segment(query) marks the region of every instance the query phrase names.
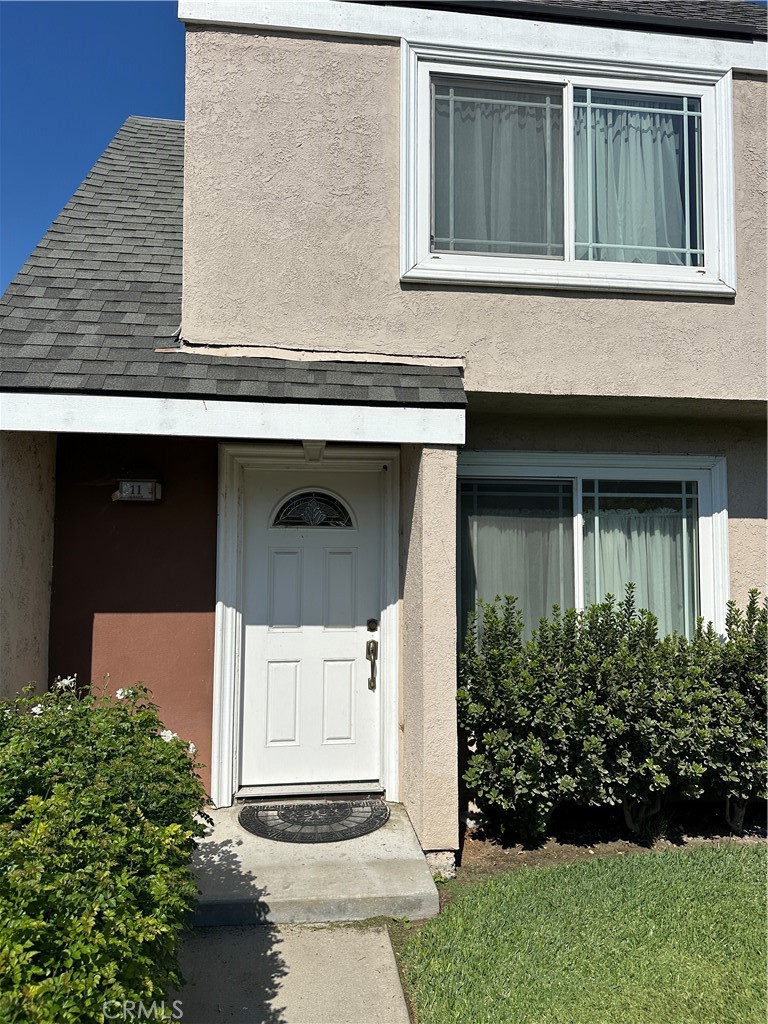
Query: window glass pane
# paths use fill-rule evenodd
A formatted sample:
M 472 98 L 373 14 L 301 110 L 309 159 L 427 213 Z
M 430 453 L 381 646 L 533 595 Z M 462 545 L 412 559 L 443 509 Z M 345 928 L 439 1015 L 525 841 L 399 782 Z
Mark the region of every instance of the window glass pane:
M 563 179 L 562 90 L 504 84 L 489 88 L 487 81 L 438 78 L 433 79 L 433 250 L 557 258 L 563 257 Z
M 701 195 L 701 104 L 697 98 L 587 89 L 574 89 L 574 134 L 576 241 L 576 259 L 685 266 L 704 266 Z
M 572 607 L 574 603 L 573 552 L 573 488 L 571 481 L 520 480 L 511 481 L 462 482 L 460 493 L 462 606 L 461 611 L 462 632 L 466 627 L 467 616 L 474 608 L 478 598 L 491 602 L 496 596 L 516 596 L 529 633 L 537 624 L 540 617 L 551 613 L 552 606 Z
M 295 528 L 318 527 L 327 528 L 351 528 L 353 524 L 349 512 L 337 498 L 324 492 L 306 492 L 290 498 L 281 505 L 272 523 L 272 527 Z
M 680 632 L 692 636 L 699 611 L 698 558 L 698 508 L 697 485 L 692 482 L 664 482 L 599 480 L 591 482 L 591 493 L 584 492 L 583 505 L 584 535 L 584 587 L 586 604 L 596 603 L 610 593 L 620 599 L 628 582 L 635 583 L 637 606 L 648 608 L 658 617 L 660 633 Z

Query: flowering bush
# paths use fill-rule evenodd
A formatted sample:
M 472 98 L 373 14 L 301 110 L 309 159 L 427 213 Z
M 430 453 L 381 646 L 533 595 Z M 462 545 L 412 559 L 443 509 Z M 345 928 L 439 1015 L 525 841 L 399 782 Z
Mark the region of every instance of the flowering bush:
M 118 691 L 116 698 L 77 695 L 74 679 L 65 679 L 46 695 L 28 694 L 0 705 L 0 1021 L 36 1024 L 102 1023 L 105 1001 L 161 1001 L 169 988 L 181 982 L 176 957 L 182 929 L 198 895 L 188 865 L 193 848 L 205 825 L 201 814 L 205 796 L 190 747 L 173 734 L 166 735 L 147 690 L 140 686 Z

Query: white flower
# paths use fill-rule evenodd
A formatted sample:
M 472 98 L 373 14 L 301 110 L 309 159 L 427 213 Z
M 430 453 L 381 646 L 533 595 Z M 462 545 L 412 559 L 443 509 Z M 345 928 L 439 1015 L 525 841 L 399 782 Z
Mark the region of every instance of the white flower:
M 127 694 L 127 690 L 123 688 L 118 688 L 115 694 L 117 700 L 123 700 Z
M 76 677 L 74 674 L 73 676 L 60 679 L 56 681 L 56 688 L 61 691 L 70 690 L 74 690 L 76 683 Z
M 66 710 L 69 711 L 73 710 L 72 709 L 72 705 L 70 704 L 66 706 Z
M 171 730 L 165 729 L 158 734 L 165 742 L 169 742 L 174 739 L 178 738 L 177 734 Z
M 188 747 L 190 755 L 195 755 L 197 751 L 197 747 L 196 746 L 193 742 L 189 742 Z
M 31 713 L 35 715 L 41 715 L 44 709 L 42 704 L 38 703 L 33 707 L 31 709 Z

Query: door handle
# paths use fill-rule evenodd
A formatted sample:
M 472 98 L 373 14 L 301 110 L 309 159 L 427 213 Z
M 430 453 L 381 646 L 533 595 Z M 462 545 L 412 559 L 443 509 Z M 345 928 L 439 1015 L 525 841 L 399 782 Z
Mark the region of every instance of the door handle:
M 370 674 L 368 681 L 368 686 L 371 691 L 376 689 L 376 673 L 378 653 L 378 641 L 371 639 L 366 642 L 366 659 L 371 663 Z

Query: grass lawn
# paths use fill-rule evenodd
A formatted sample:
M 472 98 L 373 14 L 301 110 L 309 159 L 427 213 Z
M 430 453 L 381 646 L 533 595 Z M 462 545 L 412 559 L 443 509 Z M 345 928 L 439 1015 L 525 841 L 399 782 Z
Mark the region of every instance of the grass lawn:
M 507 873 L 469 889 L 435 919 L 425 924 L 400 953 L 410 998 L 419 1024 L 744 1024 L 764 1024 L 766 1017 L 765 976 L 766 846 L 729 844 L 721 847 L 617 857 L 548 868 L 529 868 Z

